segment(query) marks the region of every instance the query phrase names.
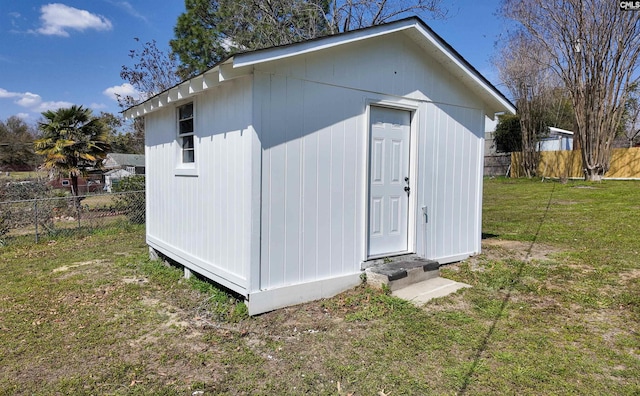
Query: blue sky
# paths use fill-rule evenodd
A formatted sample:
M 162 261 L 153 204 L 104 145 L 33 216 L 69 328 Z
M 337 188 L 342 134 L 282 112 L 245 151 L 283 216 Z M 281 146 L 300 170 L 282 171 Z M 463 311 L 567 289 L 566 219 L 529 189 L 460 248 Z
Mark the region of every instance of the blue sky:
M 155 39 L 161 49 L 167 49 L 178 15 L 184 11 L 184 2 L 180 0 L 159 1 L 155 0 L 63 0 L 59 2 L 28 0 L 10 1 L 0 0 L 0 106 L 0 121 L 16 114 L 31 124 L 38 120 L 42 111 L 76 104 L 92 108 L 96 114 L 102 111 L 116 113 L 120 110 L 112 92 L 127 92 L 127 87 L 119 75 L 123 64 L 132 65 L 128 51 L 141 45 L 133 40 L 138 37 L 141 43 Z M 451 16 L 448 20 L 426 22 L 476 68 L 500 89 L 497 75 L 489 60 L 495 51 L 494 44 L 502 31 L 502 21 L 494 15 L 499 4 L 499 0 L 445 0 Z

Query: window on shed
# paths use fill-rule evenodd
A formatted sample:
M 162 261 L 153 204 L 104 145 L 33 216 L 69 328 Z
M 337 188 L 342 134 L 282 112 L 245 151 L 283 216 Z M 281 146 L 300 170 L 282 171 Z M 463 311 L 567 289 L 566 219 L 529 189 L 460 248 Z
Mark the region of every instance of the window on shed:
M 179 141 L 181 146 L 182 158 L 183 163 L 195 163 L 194 134 L 194 112 L 193 101 L 184 105 L 178 107 L 178 133 Z

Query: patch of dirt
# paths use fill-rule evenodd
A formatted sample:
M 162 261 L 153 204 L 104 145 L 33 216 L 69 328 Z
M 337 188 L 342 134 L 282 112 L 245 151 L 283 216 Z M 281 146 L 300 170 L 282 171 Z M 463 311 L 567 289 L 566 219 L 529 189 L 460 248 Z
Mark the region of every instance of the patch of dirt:
M 634 269 L 620 273 L 619 276 L 622 282 L 626 283 L 634 280 L 640 278 L 640 268 L 636 269 Z
M 435 299 L 426 304 L 422 305 L 424 309 L 432 312 L 453 311 L 464 312 L 471 310 L 471 305 L 468 300 L 463 297 L 463 294 L 459 293 L 456 293 L 449 295 L 447 299 Z
M 85 266 L 94 265 L 99 265 L 107 263 L 111 263 L 111 261 L 110 260 L 100 259 L 95 259 L 97 260 L 93 260 L 82 262 L 77 262 L 70 265 L 66 265 L 53 269 L 54 274 L 55 273 L 60 272 L 65 272 L 70 270 L 73 269 Z
M 145 277 L 125 277 L 127 278 L 123 278 L 122 281 L 127 284 L 145 284 L 149 283 L 149 279 Z
M 538 243 L 506 240 L 492 238 L 483 240 L 482 245 L 483 250 L 481 255 L 490 260 L 497 259 L 514 259 L 527 261 L 534 260 L 548 260 L 550 255 L 562 252 L 564 250 L 554 247 Z
M 158 315 L 166 317 L 161 327 L 169 328 L 175 326 L 179 328 L 186 328 L 189 326 L 189 322 L 183 318 L 187 317 L 187 315 L 183 310 L 154 298 L 146 297 L 142 299 L 142 303 L 154 309 Z

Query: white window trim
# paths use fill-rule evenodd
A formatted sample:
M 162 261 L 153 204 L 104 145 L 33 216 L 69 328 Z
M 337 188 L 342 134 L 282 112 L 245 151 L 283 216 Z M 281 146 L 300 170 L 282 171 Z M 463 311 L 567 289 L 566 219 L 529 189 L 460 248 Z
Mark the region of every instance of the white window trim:
M 174 172 L 175 176 L 198 176 L 198 157 L 197 148 L 198 144 L 197 129 L 197 107 L 195 98 L 192 100 L 177 104 L 174 111 L 175 118 L 176 148 L 176 156 L 175 160 L 176 166 Z M 192 117 L 193 121 L 193 132 L 185 134 L 180 134 L 180 129 L 179 108 L 192 102 L 193 108 L 193 113 Z M 187 163 L 183 162 L 183 157 L 182 138 L 186 136 L 193 136 L 194 154 L 194 162 Z

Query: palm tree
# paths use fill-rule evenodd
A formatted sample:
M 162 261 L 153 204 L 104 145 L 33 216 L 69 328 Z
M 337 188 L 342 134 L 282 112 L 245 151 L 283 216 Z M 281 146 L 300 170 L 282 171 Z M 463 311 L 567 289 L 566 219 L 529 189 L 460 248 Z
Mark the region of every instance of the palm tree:
M 44 156 L 44 168 L 54 171 L 59 174 L 68 174 L 71 179 L 73 195 L 77 197 L 79 193 L 78 188 L 78 177 L 86 173 L 88 168 L 100 166 L 109 149 L 108 138 L 108 130 L 100 119 L 93 116 L 90 109 L 75 105 L 69 108 L 62 108 L 55 111 L 50 110 L 42 113 L 46 122 L 40 122 L 38 126 L 43 136 L 34 142 L 36 153 Z

